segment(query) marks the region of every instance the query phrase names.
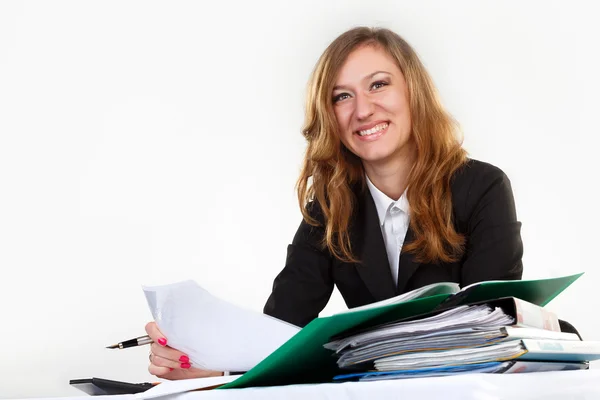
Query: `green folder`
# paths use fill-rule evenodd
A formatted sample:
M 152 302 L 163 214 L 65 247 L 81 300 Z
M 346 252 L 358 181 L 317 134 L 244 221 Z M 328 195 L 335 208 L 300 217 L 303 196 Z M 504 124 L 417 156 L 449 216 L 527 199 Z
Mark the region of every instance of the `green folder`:
M 220 387 L 220 389 L 284 385 L 290 384 L 331 382 L 332 378 L 339 372 L 333 352 L 322 347 L 332 338 L 350 330 L 359 329 L 387 322 L 413 318 L 420 315 L 461 305 L 507 297 L 516 297 L 540 306 L 544 306 L 580 277 L 583 273 L 574 275 L 548 279 L 512 281 L 495 281 L 481 282 L 467 287 L 455 293 L 444 293 L 397 303 L 378 306 L 376 302 L 369 308 L 354 311 L 350 310 L 327 317 L 316 318 L 290 339 L 253 368 L 234 381 Z

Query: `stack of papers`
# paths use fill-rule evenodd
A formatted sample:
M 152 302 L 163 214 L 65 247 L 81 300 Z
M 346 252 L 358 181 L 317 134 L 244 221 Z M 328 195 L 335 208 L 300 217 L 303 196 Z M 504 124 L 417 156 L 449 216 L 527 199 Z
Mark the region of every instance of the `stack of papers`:
M 395 356 L 387 357 L 375 361 L 375 368 L 379 371 L 392 371 L 396 370 L 459 365 L 489 362 L 500 360 L 508 360 L 525 354 L 525 349 L 522 345 L 520 340 L 515 340 L 490 346 L 474 347 L 442 351 L 427 351 Z
M 483 329 L 471 328 L 440 330 L 434 332 L 398 337 L 372 343 L 349 349 L 341 354 L 337 362 L 340 367 L 344 368 L 386 357 L 394 356 L 416 352 L 428 352 L 445 350 L 466 348 L 489 345 L 500 342 L 508 338 L 531 339 L 572 340 L 579 340 L 576 334 L 547 331 L 538 329 L 502 327 L 495 329 Z
M 384 324 L 338 338 L 323 346 L 336 352 L 338 365 L 341 369 L 354 370 L 358 372 L 335 376 L 334 380 L 373 380 L 396 379 L 423 376 L 437 376 L 467 373 L 498 373 L 527 372 L 545 370 L 587 369 L 589 360 L 600 358 L 600 342 L 582 342 L 576 334 L 536 328 L 514 327 L 515 319 L 501 308 L 484 304 L 460 306 L 422 319 Z
M 393 323 L 371 328 L 364 332 L 351 335 L 343 339 L 334 341 L 326 344 L 325 348 L 339 352 L 349 347 L 365 346 L 374 343 L 380 343 L 387 339 L 410 338 L 414 340 L 415 334 L 432 334 L 454 330 L 476 326 L 481 329 L 490 328 L 497 328 L 511 324 L 515 320 L 510 316 L 506 315 L 500 308 L 493 309 L 485 304 L 476 306 L 461 306 L 431 317 L 415 321 Z

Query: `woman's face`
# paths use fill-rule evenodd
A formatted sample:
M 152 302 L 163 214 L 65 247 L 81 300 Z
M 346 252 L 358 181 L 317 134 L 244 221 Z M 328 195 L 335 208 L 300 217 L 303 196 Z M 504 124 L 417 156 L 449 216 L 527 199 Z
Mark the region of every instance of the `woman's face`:
M 373 165 L 382 165 L 400 157 L 410 156 L 413 149 L 411 145 L 411 123 L 406 83 L 403 75 L 393 59 L 386 51 L 371 45 L 359 47 L 351 53 L 341 68 L 337 77 L 332 95 L 335 114 L 342 143 L 365 163 Z

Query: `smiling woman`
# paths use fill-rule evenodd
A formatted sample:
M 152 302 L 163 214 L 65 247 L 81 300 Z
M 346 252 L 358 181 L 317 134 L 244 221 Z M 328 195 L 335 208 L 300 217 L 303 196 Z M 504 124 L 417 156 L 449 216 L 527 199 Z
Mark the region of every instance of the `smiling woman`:
M 381 225 L 391 200 L 405 199 L 410 205 L 410 219 L 405 212 L 403 227 L 395 230 L 405 232 L 409 218 L 414 240 L 405 244 L 402 236 L 386 242 L 394 278 L 397 247 L 413 253 L 419 262 L 456 262 L 464 252 L 465 237 L 454 228 L 450 182 L 458 169 L 466 163 L 466 154 L 457 136 L 456 124 L 442 107 L 431 79 L 411 46 L 394 32 L 384 29 L 357 28 L 344 33 L 327 48 L 315 68 L 307 102 L 307 112 L 304 133 L 309 143 L 303 171 L 299 181 L 299 192 L 301 205 L 315 198 L 327 220 L 326 240 L 328 249 L 340 260 L 358 262 L 352 253 L 348 226 L 354 211 L 350 206 L 358 185 L 364 191 L 365 181 L 376 197 Z M 305 209 L 305 220 L 316 223 Z M 313 178 L 312 188 L 307 187 L 308 178 Z
M 468 159 L 458 137 L 455 123 L 442 107 L 430 78 L 413 49 L 398 35 L 387 29 L 356 28 L 342 34 L 326 49 L 315 67 L 308 89 L 304 134 L 308 145 L 297 187 L 303 219 L 288 251 L 285 267 L 276 278 L 263 312 L 302 327 L 316 318 L 328 302 L 334 287 L 338 288 L 348 307 L 356 307 L 385 299 L 435 282 L 457 282 L 462 286 L 485 280 L 520 279 L 522 275 L 522 244 L 510 182 L 501 169 L 484 162 Z M 154 323 L 149 323 L 146 330 L 153 340 L 150 372 L 164 378 L 175 379 L 221 374 L 191 367 L 185 355 L 170 348 Z

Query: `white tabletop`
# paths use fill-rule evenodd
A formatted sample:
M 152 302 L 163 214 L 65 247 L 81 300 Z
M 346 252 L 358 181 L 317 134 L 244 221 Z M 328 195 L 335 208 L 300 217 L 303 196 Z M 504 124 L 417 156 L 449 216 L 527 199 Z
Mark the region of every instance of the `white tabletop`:
M 372 382 L 355 382 L 309 385 L 295 385 L 272 387 L 223 390 L 198 391 L 162 397 L 161 400 L 176 400 L 240 399 L 244 400 L 257 399 L 282 399 L 290 400 L 323 399 L 355 399 L 372 398 L 380 400 L 389 399 L 437 399 L 437 398 L 462 400 L 477 399 L 493 400 L 506 399 L 514 400 L 519 399 L 600 399 L 600 368 L 584 371 L 560 371 L 514 374 L 470 374 L 455 376 L 428 378 L 420 378 Z M 92 398 L 100 400 L 136 400 L 136 395 L 122 395 L 120 396 L 97 396 Z M 72 400 L 91 400 L 89 396 L 66 398 Z

